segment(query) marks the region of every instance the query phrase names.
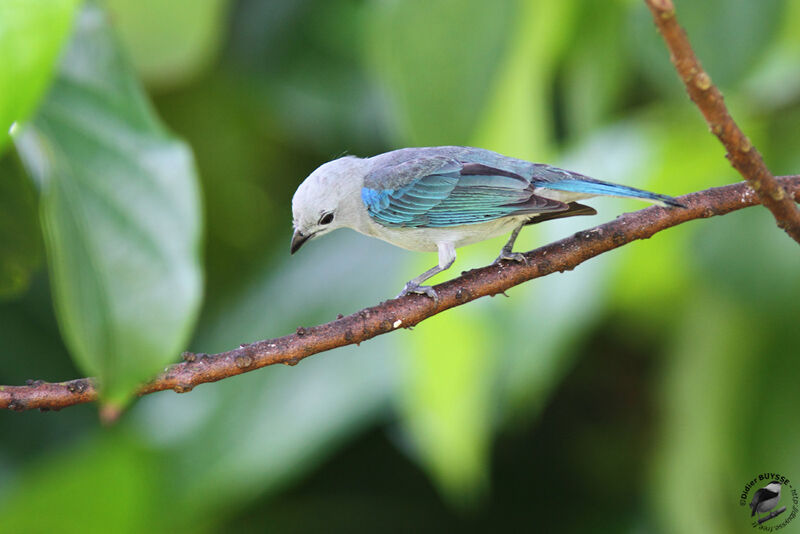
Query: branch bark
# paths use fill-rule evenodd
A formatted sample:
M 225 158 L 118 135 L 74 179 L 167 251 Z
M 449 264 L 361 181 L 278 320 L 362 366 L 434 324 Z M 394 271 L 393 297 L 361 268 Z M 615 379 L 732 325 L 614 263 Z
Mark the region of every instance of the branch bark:
M 699 62 L 692 49 L 686 33 L 676 20 L 675 9 L 672 0 L 645 0 L 653 15 L 654 20 L 670 52 L 671 59 L 690 97 L 701 111 L 713 134 L 717 136 L 727 151 L 726 157 L 758 195 L 760 202 L 772 212 L 778 226 L 800 244 L 800 209 L 781 186 L 766 166 L 761 155 L 732 118 L 724 102 L 723 96 Z
M 391 300 L 325 324 L 309 328 L 298 328 L 295 334 L 242 346 L 227 352 L 212 355 L 184 353 L 184 362 L 173 365 L 139 390 L 139 396 L 170 389 L 182 394 L 200 384 L 216 381 L 274 364 L 294 365 L 308 356 L 342 346 L 359 343 L 394 330 L 413 326 L 434 315 L 484 296 L 493 296 L 529 280 L 572 269 L 589 259 L 639 239 L 646 239 L 663 230 L 692 220 L 726 214 L 759 203 L 754 191 L 743 182 L 689 194 L 677 199 L 688 207 L 684 209 L 651 207 L 623 215 L 614 220 L 526 253 L 527 263 L 503 262 L 467 272 L 452 280 L 436 286 L 439 297 L 438 306 L 427 296 L 413 295 Z M 97 400 L 96 385 L 90 377 L 65 382 L 53 383 L 30 381 L 26 386 L 0 386 L 0 408 L 20 411 L 32 409 L 53 410 Z M 800 175 L 779 178 L 779 182 L 795 199 L 800 200 Z
M 780 508 L 772 511 L 768 516 L 762 517 L 757 520 L 757 524 L 759 525 L 785 512 L 787 508 L 785 505 Z

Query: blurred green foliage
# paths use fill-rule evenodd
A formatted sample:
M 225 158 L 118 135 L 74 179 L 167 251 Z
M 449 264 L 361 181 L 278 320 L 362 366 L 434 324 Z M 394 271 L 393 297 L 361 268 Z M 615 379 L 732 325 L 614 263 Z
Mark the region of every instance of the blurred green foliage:
M 226 21 L 227 0 L 174 0 L 167 2 L 156 0 L 141 0 L 134 2 L 127 0 L 104 0 L 106 6 L 130 57 L 141 77 L 152 87 L 166 88 L 187 83 L 210 65 L 219 49 Z
M 583 1 L 258 0 L 186 2 L 111 0 L 85 10 L 68 33 L 74 2 L 46 2 L 22 11 L 18 1 L 0 0 L 0 148 L 13 121 L 15 147 L 0 160 L 0 384 L 19 384 L 30 378 L 62 380 L 90 372 L 106 378 L 106 399 L 121 402 L 134 384 L 175 358 L 185 346 L 211 353 L 334 318 L 393 296 L 410 276 L 435 263 L 434 255 L 408 253 L 349 232 L 338 232 L 289 258 L 290 197 L 301 180 L 318 165 L 345 152 L 366 155 L 409 145 L 473 144 L 531 160 L 552 162 L 594 176 L 674 195 L 739 180 L 682 89 L 642 1 Z M 749 510 L 738 505 L 742 485 L 765 470 L 800 478 L 798 350 L 792 336 L 800 311 L 800 254 L 764 209 L 753 208 L 715 219 L 693 222 L 604 255 L 569 273 L 553 275 L 446 313 L 404 331 L 311 358 L 294 368 L 268 369 L 200 387 L 188 395 L 156 394 L 138 400 L 113 429 L 100 427 L 94 406 L 74 407 L 57 414 L 0 413 L 0 532 L 154 532 L 446 530 L 533 529 L 549 531 L 748 532 Z M 677 14 L 736 117 L 777 174 L 800 173 L 800 0 L 677 2 Z M 553 222 L 525 230 L 518 245 L 528 249 L 641 206 L 632 200 L 596 199 L 599 216 Z M 503 243 L 501 239 L 461 249 L 453 273 L 489 262 Z
M 18 295 L 27 290 L 31 277 L 41 262 L 42 246 L 37 215 L 37 200 L 34 186 L 22 171 L 17 161 L 9 157 L 0 160 L 0 172 L 4 178 L 0 182 L 0 250 L 4 251 L 0 259 L 0 298 L 7 298 Z

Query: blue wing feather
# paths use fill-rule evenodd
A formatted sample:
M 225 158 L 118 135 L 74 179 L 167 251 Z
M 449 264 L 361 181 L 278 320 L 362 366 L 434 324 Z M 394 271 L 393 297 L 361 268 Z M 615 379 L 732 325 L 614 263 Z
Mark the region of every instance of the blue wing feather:
M 375 170 L 365 177 L 362 198 L 370 216 L 376 221 L 387 226 L 420 227 L 441 227 L 478 223 L 513 215 L 561 212 L 569 209 L 567 204 L 535 195 L 534 189 L 547 189 L 584 194 L 588 196 L 609 195 L 640 198 L 663 204 L 681 206 L 674 198 L 598 180 L 545 164 L 537 164 L 509 157 L 484 149 L 451 146 L 401 149 L 374 157 Z
M 450 158 L 438 156 L 404 161 L 395 165 L 381 167 L 378 172 L 367 176 L 362 193 L 362 199 L 370 216 L 378 222 L 386 226 L 415 227 L 444 227 L 479 223 L 513 215 L 530 214 L 567 210 L 568 206 L 564 203 L 535 196 L 531 182 L 523 177 L 501 169 L 495 169 L 482 164 L 462 164 Z

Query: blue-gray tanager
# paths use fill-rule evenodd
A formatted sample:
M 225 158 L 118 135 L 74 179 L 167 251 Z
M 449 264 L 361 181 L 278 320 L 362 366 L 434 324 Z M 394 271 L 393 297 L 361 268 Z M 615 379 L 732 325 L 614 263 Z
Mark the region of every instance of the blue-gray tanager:
M 593 179 L 583 175 L 544 164 L 532 163 L 483 149 L 456 146 L 399 149 L 369 158 L 346 156 L 324 164 L 315 170 L 298 188 L 292 200 L 294 234 L 291 243 L 292 255 L 307 241 L 341 227 L 347 227 L 409 250 L 438 252 L 438 264 L 407 283 L 401 294 L 422 293 L 438 300 L 431 286 L 421 286 L 424 281 L 450 267 L 456 258 L 456 248 L 512 232 L 497 260 L 525 261 L 523 254 L 511 252 L 522 226 L 562 217 L 597 214 L 595 210 L 576 201 L 600 195 L 638 198 L 662 205 L 682 206 L 672 197 Z

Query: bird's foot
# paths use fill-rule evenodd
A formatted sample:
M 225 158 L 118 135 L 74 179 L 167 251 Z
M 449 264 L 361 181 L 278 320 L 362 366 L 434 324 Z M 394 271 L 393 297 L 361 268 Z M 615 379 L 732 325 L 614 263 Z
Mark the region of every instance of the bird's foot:
M 397 298 L 405 296 L 409 294 L 422 294 L 427 296 L 434 300 L 434 304 L 438 306 L 438 296 L 436 292 L 432 286 L 423 286 L 412 282 L 408 282 Z
M 519 252 L 515 253 L 508 250 L 503 249 L 500 254 L 495 261 L 496 264 L 502 261 L 512 261 L 514 262 L 528 264 L 528 259 L 524 254 Z

